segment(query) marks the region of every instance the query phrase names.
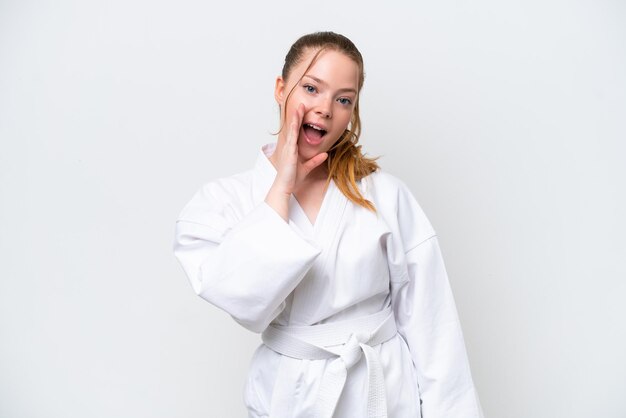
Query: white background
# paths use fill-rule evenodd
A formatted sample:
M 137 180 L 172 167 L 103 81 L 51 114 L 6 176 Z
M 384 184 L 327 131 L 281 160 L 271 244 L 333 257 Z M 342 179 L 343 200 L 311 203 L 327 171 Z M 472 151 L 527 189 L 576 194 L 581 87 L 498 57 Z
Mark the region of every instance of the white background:
M 349 36 L 364 54 L 367 76 L 362 96 L 363 148 L 370 156 L 381 155 L 380 166 L 406 181 L 437 230 L 460 315 L 475 381 L 487 418 L 626 417 L 626 280 L 626 163 L 626 78 L 626 5 L 617 1 L 431 1 L 397 5 L 360 1 L 270 2 L 148 1 L 0 1 L 0 416 L 9 418 L 160 417 L 245 417 L 241 394 L 251 354 L 261 339 L 194 294 L 171 250 L 175 218 L 202 183 L 251 168 L 261 145 L 276 140 L 269 133 L 278 127 L 278 110 L 273 98 L 274 79 L 293 40 L 307 32 L 330 29 Z

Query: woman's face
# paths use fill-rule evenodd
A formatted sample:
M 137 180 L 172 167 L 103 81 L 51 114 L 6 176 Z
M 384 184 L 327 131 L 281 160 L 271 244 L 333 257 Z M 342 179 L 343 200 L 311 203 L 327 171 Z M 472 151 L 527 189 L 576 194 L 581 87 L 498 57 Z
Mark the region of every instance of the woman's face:
M 298 137 L 298 149 L 301 160 L 305 161 L 322 152 L 328 151 L 344 132 L 350 122 L 357 96 L 359 71 L 358 66 L 354 61 L 343 53 L 332 50 L 326 50 L 321 52 L 316 61 L 302 78 L 304 71 L 317 51 L 316 49 L 308 49 L 300 63 L 293 67 L 286 81 L 278 76 L 276 84 L 275 97 L 282 110 L 285 106 L 285 101 L 292 87 L 297 83 L 287 103 L 284 127 L 279 136 L 279 140 L 284 144 L 289 131 L 289 126 L 300 102 L 304 105 L 304 113 Z

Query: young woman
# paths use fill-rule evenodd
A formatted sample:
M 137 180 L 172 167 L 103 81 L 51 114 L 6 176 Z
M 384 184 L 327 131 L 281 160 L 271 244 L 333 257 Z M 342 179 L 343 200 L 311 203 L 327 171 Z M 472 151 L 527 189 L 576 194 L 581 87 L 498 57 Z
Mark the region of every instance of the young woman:
M 374 417 L 473 418 L 483 416 L 471 375 L 456 308 L 434 229 L 404 182 L 380 169 L 373 159 L 363 157 L 358 142 L 360 132 L 359 95 L 364 79 L 362 55 L 348 38 L 331 32 L 318 32 L 298 38 L 287 54 L 282 73 L 276 80 L 275 95 L 282 116 L 277 142 L 262 146 L 253 169 L 210 182 L 200 189 L 183 210 L 177 222 L 174 251 L 198 295 L 230 314 L 241 325 L 262 335 L 263 343 L 256 349 L 251 362 L 244 398 L 250 417 Z

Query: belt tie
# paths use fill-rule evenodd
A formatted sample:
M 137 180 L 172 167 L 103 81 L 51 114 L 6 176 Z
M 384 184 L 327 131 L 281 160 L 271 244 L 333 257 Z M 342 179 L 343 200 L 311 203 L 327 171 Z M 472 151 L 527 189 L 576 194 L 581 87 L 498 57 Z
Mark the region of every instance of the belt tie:
M 309 326 L 289 326 L 269 325 L 262 334 L 262 341 L 271 349 L 283 355 L 298 359 L 322 360 L 334 358 L 327 366 L 322 377 L 314 414 L 314 418 L 331 418 L 334 412 L 346 381 L 348 371 L 364 356 L 366 361 L 368 382 L 367 418 L 387 418 L 386 392 L 383 369 L 379 354 L 373 347 L 392 338 L 397 332 L 395 319 L 390 306 L 377 313 L 353 319 Z

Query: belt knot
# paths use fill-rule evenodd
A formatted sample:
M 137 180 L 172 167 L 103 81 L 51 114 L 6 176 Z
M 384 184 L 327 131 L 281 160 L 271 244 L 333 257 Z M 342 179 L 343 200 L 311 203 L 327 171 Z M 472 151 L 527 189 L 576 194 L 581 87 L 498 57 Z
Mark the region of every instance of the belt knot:
M 371 338 L 371 334 L 363 332 L 357 332 L 351 334 L 348 340 L 345 344 L 343 348 L 339 357 L 345 365 L 347 371 L 358 362 L 364 352 L 364 348 L 363 346 L 367 344 Z

